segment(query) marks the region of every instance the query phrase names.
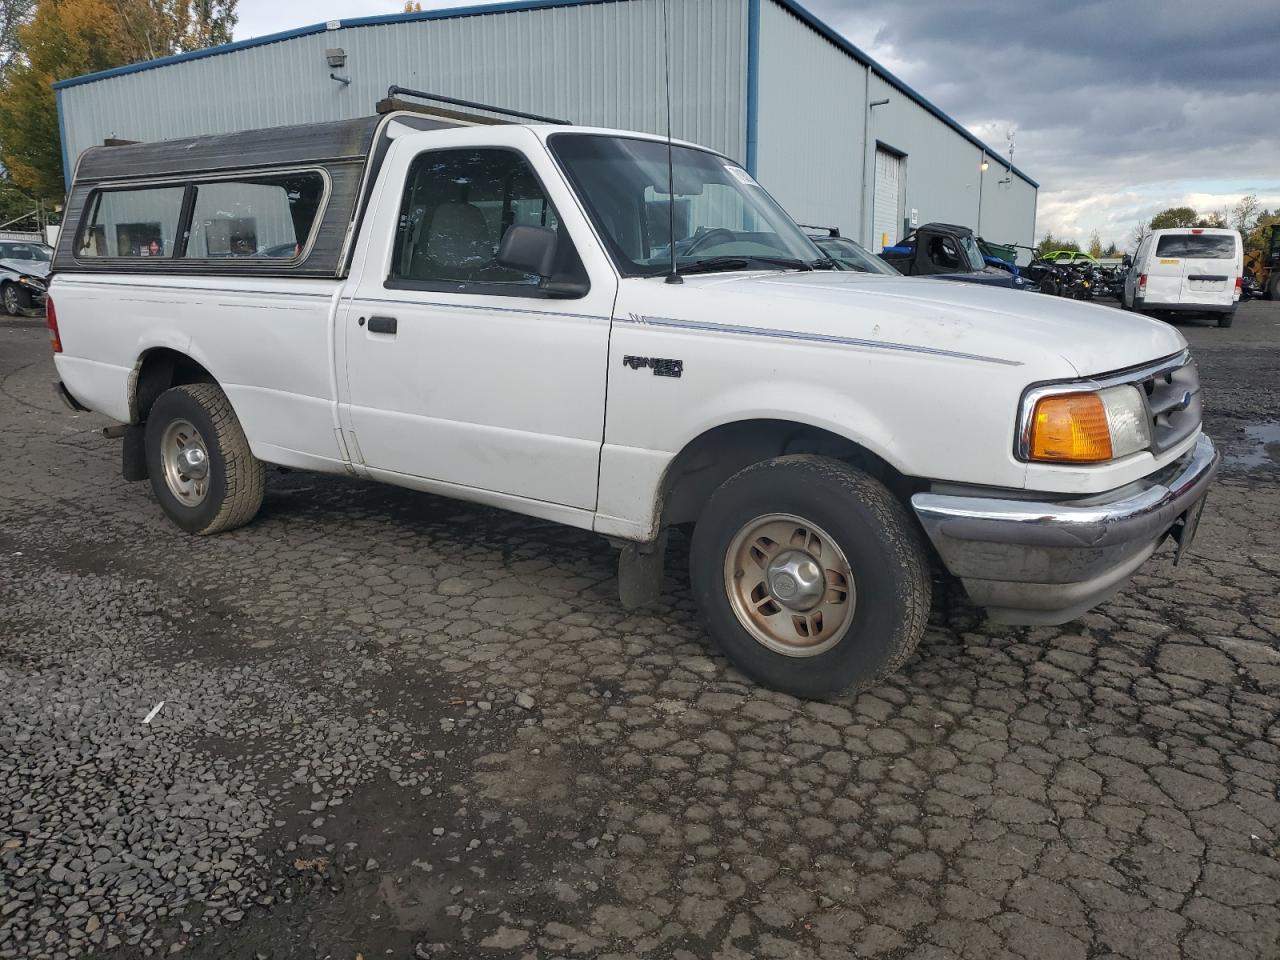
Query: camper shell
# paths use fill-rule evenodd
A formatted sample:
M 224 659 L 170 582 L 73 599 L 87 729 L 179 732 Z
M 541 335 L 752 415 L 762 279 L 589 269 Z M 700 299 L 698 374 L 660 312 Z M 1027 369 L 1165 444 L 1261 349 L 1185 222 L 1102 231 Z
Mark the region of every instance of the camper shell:
M 61 232 L 52 264 L 55 273 L 113 273 L 140 266 L 137 257 L 81 256 L 91 239 L 85 214 L 102 195 L 144 184 L 183 190 L 174 241 L 145 263 L 148 273 L 342 278 L 350 267 L 350 243 L 382 162 L 397 130 L 422 131 L 497 122 L 486 117 L 436 112 L 429 114 L 402 109 L 392 100 L 386 113 L 354 119 L 145 143 L 109 144 L 85 150 L 77 164 L 64 222 L 73 228 Z M 322 187 L 305 247 L 292 257 L 227 256 L 199 258 L 187 256 L 197 188 L 233 178 L 240 182 L 290 175 L 317 177 Z

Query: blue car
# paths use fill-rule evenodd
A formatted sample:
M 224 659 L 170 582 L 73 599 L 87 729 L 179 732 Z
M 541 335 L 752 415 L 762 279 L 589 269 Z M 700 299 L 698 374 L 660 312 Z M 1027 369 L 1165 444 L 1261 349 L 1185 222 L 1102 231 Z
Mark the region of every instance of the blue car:
M 893 246 L 885 247 L 880 254 L 881 259 L 905 275 L 934 277 L 941 279 L 1025 290 L 1035 290 L 1036 286 L 1020 275 L 1016 268 L 1002 260 L 984 257 L 973 231 L 967 227 L 942 223 L 928 223 L 918 228 Z

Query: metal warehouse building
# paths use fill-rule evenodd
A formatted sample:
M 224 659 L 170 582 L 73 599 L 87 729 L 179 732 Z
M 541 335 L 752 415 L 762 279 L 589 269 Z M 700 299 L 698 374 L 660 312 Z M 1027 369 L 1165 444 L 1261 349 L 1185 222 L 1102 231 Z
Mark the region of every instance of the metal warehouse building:
M 335 21 L 55 83 L 66 170 L 83 149 L 108 139 L 151 140 L 370 115 L 391 84 L 597 125 L 662 133 L 665 129 L 663 0 L 527 0 L 519 2 Z M 971 226 L 993 242 L 1033 244 L 1038 185 L 946 114 L 792 0 L 669 0 L 672 131 L 675 136 L 710 146 L 743 163 L 800 223 L 834 225 L 878 250 L 881 239 L 898 240 L 913 222 L 943 221 Z

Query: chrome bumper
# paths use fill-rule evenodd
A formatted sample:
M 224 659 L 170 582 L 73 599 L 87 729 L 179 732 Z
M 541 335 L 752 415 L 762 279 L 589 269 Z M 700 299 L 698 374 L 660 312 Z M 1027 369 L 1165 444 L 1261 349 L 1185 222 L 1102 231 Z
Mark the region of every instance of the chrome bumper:
M 911 502 L 922 525 L 949 571 L 961 580 L 974 603 L 987 608 L 991 619 L 1005 623 L 1054 624 L 1070 621 L 1115 593 L 1171 532 L 1181 538 L 1183 548 L 1194 533 L 1202 504 L 1220 459 L 1209 437 L 1201 435 L 1193 449 L 1164 470 L 1119 490 L 1085 499 L 1050 502 L 925 493 L 914 494 Z

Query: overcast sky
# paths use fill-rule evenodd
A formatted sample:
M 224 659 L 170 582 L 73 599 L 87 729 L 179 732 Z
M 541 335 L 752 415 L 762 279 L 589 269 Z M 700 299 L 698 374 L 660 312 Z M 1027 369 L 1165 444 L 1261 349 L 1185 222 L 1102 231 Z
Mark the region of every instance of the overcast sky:
M 1003 154 L 1008 132 L 1015 131 L 1015 163 L 1040 183 L 1037 238 L 1047 230 L 1086 243 L 1092 230 L 1126 248 L 1135 223 L 1168 206 L 1188 204 L 1203 212 L 1229 207 L 1245 194 L 1256 193 L 1264 207 L 1280 208 L 1280 6 L 1279 0 L 1072 0 L 1052 4 L 988 3 L 960 0 L 806 0 L 807 7 Z M 400 11 L 396 0 L 240 0 L 237 39 L 322 21 Z M 465 5 L 447 0 L 422 0 L 423 9 Z

